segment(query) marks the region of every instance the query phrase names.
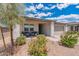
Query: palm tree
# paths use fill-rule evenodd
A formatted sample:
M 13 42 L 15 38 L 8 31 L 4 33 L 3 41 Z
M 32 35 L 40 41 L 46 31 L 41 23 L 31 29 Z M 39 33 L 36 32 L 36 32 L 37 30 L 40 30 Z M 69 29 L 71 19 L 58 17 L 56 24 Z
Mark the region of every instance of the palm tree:
M 0 16 L 2 20 L 1 19 L 2 22 L 7 24 L 10 30 L 10 35 L 11 33 L 10 37 L 11 35 L 11 39 L 12 51 L 14 49 L 14 45 L 13 36 L 13 30 L 15 25 L 21 23 L 23 20 L 23 18 L 19 17 L 20 13 L 21 15 L 24 14 L 24 4 L 20 4 L 12 3 L 14 4 L 10 3 L 7 4 L 3 3 L 5 4 L 0 4 Z M 13 52 L 12 53 L 13 55 Z
M 4 38 L 2 27 L 0 27 L 2 39 L 3 41 L 4 47 L 6 50 L 6 44 Z

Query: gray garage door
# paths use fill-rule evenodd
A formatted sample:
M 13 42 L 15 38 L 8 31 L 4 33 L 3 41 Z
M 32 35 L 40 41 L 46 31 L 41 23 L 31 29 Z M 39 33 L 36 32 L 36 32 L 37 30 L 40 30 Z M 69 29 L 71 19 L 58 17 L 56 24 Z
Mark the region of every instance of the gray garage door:
M 64 31 L 64 25 L 58 25 L 56 24 L 54 28 L 55 31 Z

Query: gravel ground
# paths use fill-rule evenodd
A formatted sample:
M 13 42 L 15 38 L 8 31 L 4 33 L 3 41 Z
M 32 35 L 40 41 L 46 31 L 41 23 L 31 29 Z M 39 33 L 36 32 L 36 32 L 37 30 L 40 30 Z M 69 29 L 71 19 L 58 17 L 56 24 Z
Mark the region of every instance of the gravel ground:
M 47 47 L 48 49 L 48 56 L 79 56 L 79 45 L 77 45 L 73 48 L 69 48 L 62 46 L 59 45 L 57 41 L 53 41 L 48 39 Z M 19 46 L 17 52 L 13 55 L 16 56 L 27 56 L 28 54 L 28 44 L 30 41 L 30 39 L 29 39 L 25 42 L 27 42 L 25 45 Z M 6 44 L 10 44 L 10 38 L 9 33 L 4 34 L 5 36 L 5 38 Z M 1 50 L 5 49 L 4 48 L 2 40 L 0 40 L 0 56 L 2 54 Z M 54 39 L 53 37 L 52 39 Z
M 48 43 L 48 56 L 79 56 L 79 45 L 77 45 L 73 48 L 70 48 L 62 46 L 59 45 L 58 42 L 54 42 L 50 41 Z
M 73 48 L 69 48 L 62 46 L 59 45 L 58 42 L 56 42 L 48 41 L 47 45 L 48 49 L 48 56 L 79 56 L 79 46 L 78 45 Z M 18 56 L 27 56 L 28 54 L 28 45 L 26 44 L 24 45 L 23 45 L 19 47 L 20 49 L 17 54 L 14 55 Z M 28 42 L 29 44 L 29 39 Z

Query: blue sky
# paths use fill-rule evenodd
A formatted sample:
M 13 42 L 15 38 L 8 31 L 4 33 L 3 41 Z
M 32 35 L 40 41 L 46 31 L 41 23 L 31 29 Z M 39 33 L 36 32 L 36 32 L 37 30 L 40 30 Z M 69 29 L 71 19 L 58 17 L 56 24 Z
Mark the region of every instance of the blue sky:
M 25 6 L 26 6 L 25 10 L 26 14 L 26 16 L 31 17 L 43 19 L 45 20 L 46 19 L 51 20 L 49 19 L 53 20 L 57 20 L 59 22 L 79 22 L 79 3 L 73 3 L 75 4 L 69 3 L 26 3 Z

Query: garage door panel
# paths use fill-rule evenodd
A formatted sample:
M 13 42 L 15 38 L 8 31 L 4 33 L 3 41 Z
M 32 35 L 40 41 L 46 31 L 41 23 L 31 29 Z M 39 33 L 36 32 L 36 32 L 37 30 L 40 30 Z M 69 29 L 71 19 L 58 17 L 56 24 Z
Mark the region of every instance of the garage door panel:
M 54 30 L 57 31 L 64 31 L 64 26 L 62 25 L 55 25 L 55 26 Z

